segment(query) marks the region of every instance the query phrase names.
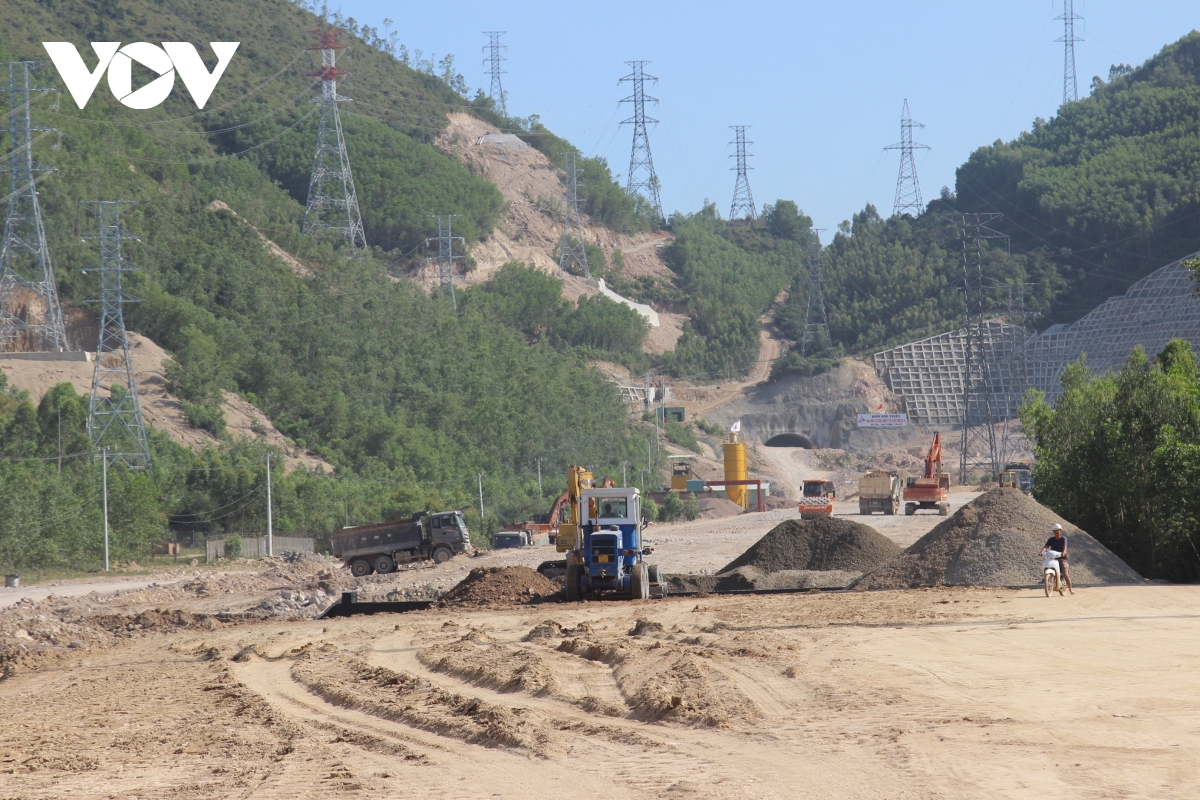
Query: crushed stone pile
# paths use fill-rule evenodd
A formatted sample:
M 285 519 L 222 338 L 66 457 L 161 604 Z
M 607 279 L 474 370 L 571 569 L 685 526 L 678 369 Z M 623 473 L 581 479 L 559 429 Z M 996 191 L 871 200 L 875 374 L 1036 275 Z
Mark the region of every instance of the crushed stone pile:
M 746 512 L 739 504 L 722 497 L 701 497 L 696 500 L 702 511 L 701 519 L 721 519 L 739 515 Z
M 995 488 L 968 503 L 895 558 L 866 573 L 850 587 L 858 589 L 895 589 L 948 585 L 1021 587 L 1039 585 L 1042 580 L 1041 559 L 1037 556 L 1056 523 L 1062 524 L 1069 541 L 1068 550 L 1072 582 L 1077 585 L 1098 585 L 1140 582 L 1143 578 L 1095 539 L 1015 488 Z
M 523 604 L 539 598 L 554 595 L 559 592 L 559 585 L 532 569 L 524 566 L 486 567 L 472 569 L 468 576 L 440 598 L 438 607 L 449 607 L 479 605 L 514 605 Z
M 687 574 L 667 575 L 671 593 L 722 593 L 752 590 L 844 589 L 861 576 L 861 572 L 838 570 L 785 570 L 769 573 L 752 566 L 744 566 L 719 575 Z
M 788 519 L 772 529 L 740 556 L 721 569 L 718 574 L 724 574 L 742 567 L 753 567 L 767 574 L 794 570 L 811 571 L 841 571 L 863 573 L 876 567 L 899 553 L 901 548 L 870 526 L 838 517 L 822 517 L 811 520 Z

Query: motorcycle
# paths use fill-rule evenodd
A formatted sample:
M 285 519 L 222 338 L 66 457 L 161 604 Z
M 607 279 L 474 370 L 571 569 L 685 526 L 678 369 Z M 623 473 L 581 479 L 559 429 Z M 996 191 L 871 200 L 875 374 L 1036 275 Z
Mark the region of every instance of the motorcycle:
M 1057 591 L 1060 596 L 1064 596 L 1064 587 L 1059 559 L 1063 553 L 1049 549 L 1043 556 L 1043 564 L 1045 596 L 1049 597 L 1053 591 Z

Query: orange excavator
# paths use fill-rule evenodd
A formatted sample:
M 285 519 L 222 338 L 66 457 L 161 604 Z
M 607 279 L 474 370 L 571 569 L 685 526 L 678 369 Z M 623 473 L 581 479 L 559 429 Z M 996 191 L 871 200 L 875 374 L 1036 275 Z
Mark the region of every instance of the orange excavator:
M 546 535 L 550 544 L 556 544 L 563 510 L 569 499 L 569 493 L 564 491 L 555 501 L 549 513 L 545 515 L 534 515 L 534 520 L 512 523 L 503 530 L 513 532 L 523 532 L 528 535 L 531 543 L 535 541 L 542 533 Z
M 949 512 L 949 476 L 944 470 L 942 464 L 942 446 L 940 440 L 940 433 L 935 433 L 934 439 L 925 459 L 925 467 L 923 476 L 907 478 L 904 491 L 905 515 L 913 515 L 918 508 L 928 510 L 937 510 L 941 516 L 947 516 Z

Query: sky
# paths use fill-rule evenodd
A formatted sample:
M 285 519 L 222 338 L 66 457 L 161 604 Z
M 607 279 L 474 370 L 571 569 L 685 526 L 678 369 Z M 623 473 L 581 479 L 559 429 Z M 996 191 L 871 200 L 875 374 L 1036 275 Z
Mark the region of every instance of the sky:
M 954 170 L 979 146 L 1016 137 L 1038 117 L 1051 118 L 1062 103 L 1064 60 L 1061 0 L 843 2 L 667 0 L 453 0 L 399 5 L 378 0 L 343 0 L 342 13 L 374 27 L 391 17 L 404 45 L 441 57 L 450 52 L 471 88 L 491 86 L 482 48 L 486 30 L 505 30 L 508 112 L 516 116 L 539 115 L 544 124 L 591 156 L 604 156 L 623 185 L 629 163 L 633 127 L 618 124 L 631 115 L 631 105 L 617 102 L 631 92 L 617 81 L 629 72 L 625 60 L 649 60 L 646 72 L 660 79 L 645 91 L 661 101 L 646 111 L 660 122 L 648 131 L 665 213 L 697 211 L 707 198 L 726 216 L 733 197 L 732 125 L 750 125 L 750 185 L 758 208 L 781 198 L 795 200 L 829 241 L 838 224 L 871 202 L 887 217 L 894 203 L 899 154 L 882 148 L 899 141 L 901 107 L 907 98 L 914 121 L 926 124 L 913 138 L 931 148 L 915 155 L 921 190 L 926 202 L 954 183 Z M 1111 64 L 1139 64 L 1200 25 L 1200 5 L 1193 0 L 1075 0 L 1079 95 L 1088 94 L 1093 76 L 1106 77 Z

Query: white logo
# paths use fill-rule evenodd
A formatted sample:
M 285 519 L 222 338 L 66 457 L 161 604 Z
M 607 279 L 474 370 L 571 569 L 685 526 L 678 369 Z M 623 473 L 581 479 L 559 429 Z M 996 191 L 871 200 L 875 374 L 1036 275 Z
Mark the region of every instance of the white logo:
M 210 74 L 193 44 L 181 42 L 162 42 L 161 47 L 145 42 L 133 42 L 122 47 L 120 42 L 92 42 L 91 46 L 98 59 L 95 70 L 88 69 L 74 44 L 67 42 L 42 42 L 78 107 L 84 108 L 106 70 L 110 90 L 120 103 L 133 109 L 148 109 L 160 105 L 172 91 L 176 71 L 199 109 L 203 109 L 240 43 L 236 42 L 211 42 L 210 46 L 217 57 L 217 64 Z M 134 60 L 159 76 L 137 90 L 132 90 L 132 67 Z

